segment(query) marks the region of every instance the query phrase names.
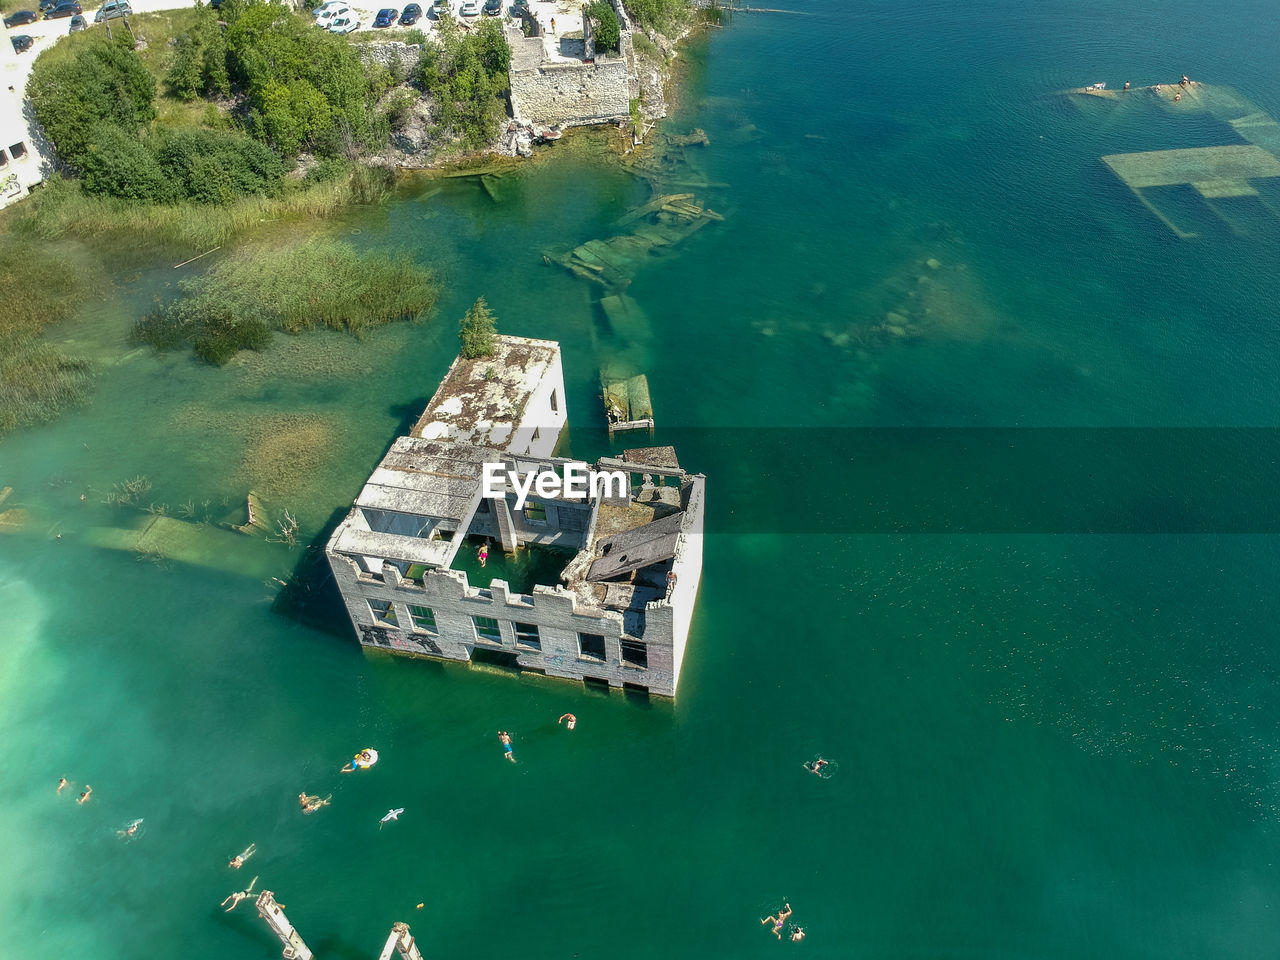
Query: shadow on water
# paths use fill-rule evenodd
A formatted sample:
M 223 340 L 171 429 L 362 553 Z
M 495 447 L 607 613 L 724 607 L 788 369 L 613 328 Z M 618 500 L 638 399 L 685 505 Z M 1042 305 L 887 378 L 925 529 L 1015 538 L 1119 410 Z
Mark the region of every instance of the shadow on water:
M 349 621 L 324 553 L 324 548 L 337 526 L 347 515 L 348 507 L 340 507 L 335 509 L 318 534 L 304 549 L 289 578 L 285 581 L 272 604 L 273 612 L 333 637 L 350 638 Z
M 398 422 L 387 447 L 387 451 L 398 437 L 408 435 L 424 411 L 430 398 L 426 397 L 419 397 L 407 403 L 389 405 L 388 411 Z

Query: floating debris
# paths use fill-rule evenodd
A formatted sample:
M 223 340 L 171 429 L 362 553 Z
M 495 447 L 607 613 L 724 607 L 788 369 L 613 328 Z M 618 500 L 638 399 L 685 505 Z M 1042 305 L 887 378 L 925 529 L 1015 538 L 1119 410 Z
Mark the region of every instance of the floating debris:
M 652 430 L 655 426 L 647 377 L 642 374 L 629 377 L 615 376 L 606 371 L 601 371 L 602 390 L 609 432 L 642 429 Z

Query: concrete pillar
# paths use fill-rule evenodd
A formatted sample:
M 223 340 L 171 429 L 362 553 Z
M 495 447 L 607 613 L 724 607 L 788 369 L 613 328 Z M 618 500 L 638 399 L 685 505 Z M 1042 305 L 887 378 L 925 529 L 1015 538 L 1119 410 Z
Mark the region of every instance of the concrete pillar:
M 394 951 L 398 953 L 401 960 L 424 960 L 409 930 L 408 925 L 402 922 L 395 923 L 380 955 L 378 960 L 390 960 Z
M 265 890 L 257 897 L 256 904 L 259 915 L 266 922 L 283 946 L 282 956 L 287 960 L 313 960 L 313 954 L 303 941 L 300 935 L 286 917 L 281 906 L 275 902 L 273 892 Z
M 515 552 L 518 545 L 514 526 L 506 499 L 503 497 L 490 500 L 496 520 L 503 551 L 508 553 Z

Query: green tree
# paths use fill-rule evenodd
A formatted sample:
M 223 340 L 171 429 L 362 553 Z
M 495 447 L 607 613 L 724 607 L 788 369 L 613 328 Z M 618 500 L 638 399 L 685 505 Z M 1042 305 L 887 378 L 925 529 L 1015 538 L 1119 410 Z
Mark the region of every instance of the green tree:
M 249 132 L 287 155 L 308 147 L 334 153 L 350 145 L 373 145 L 377 136 L 372 85 L 352 47 L 345 39 L 314 29 L 286 8 L 275 4 L 249 3 L 226 31 L 226 45 L 231 78 L 244 89 L 249 109 Z
M 484 298 L 480 297 L 466 313 L 460 322 L 459 329 L 459 337 L 462 347 L 462 357 L 469 359 L 494 356 L 496 348 L 496 319 L 490 311 Z
M 69 59 L 59 61 L 42 57 L 35 63 L 27 89 L 27 93 L 44 128 L 59 154 L 66 160 L 78 166 L 92 140 L 91 134 L 100 123 L 107 122 L 135 137 L 154 117 L 155 81 L 138 56 L 123 38 L 128 34 L 118 30 L 115 41 L 103 37 L 86 46 Z
M 618 51 L 620 42 L 620 23 L 615 10 L 608 0 L 595 0 L 586 7 L 585 13 L 595 22 L 594 35 L 596 49 Z
M 166 85 L 170 93 L 177 98 L 189 101 L 197 99 L 203 88 L 203 52 L 194 36 L 189 34 L 182 34 L 175 39 L 175 51 L 173 64 L 166 77 Z
M 439 46 L 425 46 L 414 81 L 430 93 L 435 103 L 436 121 L 469 147 L 478 148 L 492 140 L 505 113 L 504 94 L 508 86 L 507 67 L 510 61 L 510 49 L 496 20 L 486 20 L 477 31 L 463 34 L 448 17 L 443 17 L 438 28 Z

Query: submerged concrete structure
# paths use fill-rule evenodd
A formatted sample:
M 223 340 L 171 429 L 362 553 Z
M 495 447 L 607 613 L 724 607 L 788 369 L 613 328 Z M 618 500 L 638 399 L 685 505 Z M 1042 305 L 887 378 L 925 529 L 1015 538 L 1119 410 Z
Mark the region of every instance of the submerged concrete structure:
M 560 345 L 549 341 L 500 336 L 494 357 L 456 360 L 410 433 L 394 442 L 327 543 L 326 556 L 361 644 L 394 652 L 466 662 L 479 658 L 557 677 L 675 696 L 701 574 L 705 476 L 685 473 L 670 447 L 634 449 L 596 462 L 593 469 L 626 479 L 584 493 L 529 485 L 533 477 L 590 469 L 585 462 L 552 455 L 567 421 Z M 494 556 L 488 569 L 478 560 L 480 544 L 494 541 Z M 471 577 L 492 578 L 487 587 L 472 586 Z

